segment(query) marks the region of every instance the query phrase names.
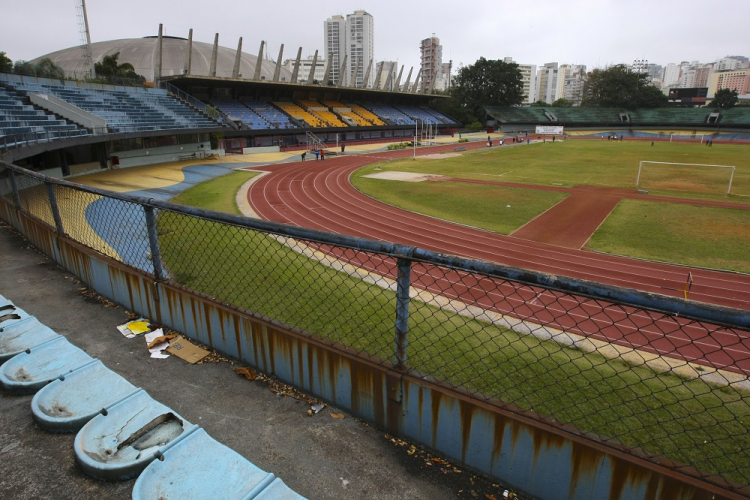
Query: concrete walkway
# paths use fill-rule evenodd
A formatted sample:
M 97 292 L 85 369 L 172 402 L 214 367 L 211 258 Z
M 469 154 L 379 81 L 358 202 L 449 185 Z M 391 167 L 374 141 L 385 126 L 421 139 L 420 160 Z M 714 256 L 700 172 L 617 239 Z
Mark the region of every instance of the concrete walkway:
M 384 437 L 384 433 L 346 414 L 344 419 L 331 418 L 331 412 L 344 413 L 328 407 L 313 417 L 308 416 L 309 402 L 278 394 L 292 393 L 291 389 L 267 380 L 249 381 L 233 372 L 238 365 L 224 359 L 193 366 L 174 356 L 164 360 L 150 359 L 143 338 L 126 339 L 115 328 L 129 319 L 128 311 L 99 299 L 69 274 L 60 269 L 0 220 L 0 293 L 134 384 L 147 390 L 153 397 L 204 428 L 213 437 L 260 467 L 281 477 L 289 487 L 310 499 L 438 499 L 503 497 L 504 488 L 462 469 L 435 460 L 422 449 L 410 453 L 410 444 Z M 0 499 L 129 499 L 134 481 L 107 483 L 90 479 L 76 465 L 72 446 L 74 434 L 50 434 L 34 426 L 30 409 L 31 396 L 12 396 L 0 390 Z

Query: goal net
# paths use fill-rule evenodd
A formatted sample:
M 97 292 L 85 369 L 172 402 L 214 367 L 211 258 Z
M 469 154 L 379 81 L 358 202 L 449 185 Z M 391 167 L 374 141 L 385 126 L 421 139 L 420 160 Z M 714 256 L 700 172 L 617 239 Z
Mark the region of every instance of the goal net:
M 676 163 L 645 161 L 640 161 L 636 183 L 636 188 L 645 190 L 690 192 L 695 193 L 723 194 L 728 195 L 731 191 L 732 181 L 736 166 L 700 164 Z

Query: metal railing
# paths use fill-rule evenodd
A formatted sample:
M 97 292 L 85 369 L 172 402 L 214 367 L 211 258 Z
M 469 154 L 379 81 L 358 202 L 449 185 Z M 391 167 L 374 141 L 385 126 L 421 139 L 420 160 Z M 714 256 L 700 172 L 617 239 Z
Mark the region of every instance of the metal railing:
M 467 393 L 476 399 L 598 441 L 741 494 L 750 494 L 750 311 L 736 310 L 441 254 L 419 249 L 213 212 L 86 187 L 40 175 L 0 162 L 0 202 L 46 222 L 51 229 L 129 266 L 154 275 L 154 279 L 208 296 L 257 317 L 270 319 L 343 346 L 376 363 Z

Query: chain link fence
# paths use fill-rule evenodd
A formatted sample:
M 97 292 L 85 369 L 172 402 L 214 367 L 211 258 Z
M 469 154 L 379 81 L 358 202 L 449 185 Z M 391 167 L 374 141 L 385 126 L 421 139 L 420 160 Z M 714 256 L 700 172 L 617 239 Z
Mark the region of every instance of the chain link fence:
M 258 317 L 270 319 L 336 343 L 391 368 L 434 381 L 494 405 L 549 423 L 744 494 L 750 494 L 750 335 L 750 313 L 437 254 L 420 249 L 326 233 L 102 191 L 52 179 L 0 163 L 0 195 L 8 205 L 29 213 L 67 236 L 129 266 L 154 275 L 156 279 L 208 296 Z

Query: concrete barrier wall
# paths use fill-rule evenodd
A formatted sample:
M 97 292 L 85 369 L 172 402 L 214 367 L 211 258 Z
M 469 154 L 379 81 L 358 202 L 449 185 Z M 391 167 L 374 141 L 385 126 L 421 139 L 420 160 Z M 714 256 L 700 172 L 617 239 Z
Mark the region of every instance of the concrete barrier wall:
M 0 217 L 14 225 L 36 246 L 103 296 L 162 325 L 169 327 L 351 413 L 398 436 L 418 442 L 474 469 L 493 476 L 537 498 L 682 499 L 743 498 L 737 495 L 600 443 L 538 420 L 509 406 L 499 407 L 481 402 L 413 373 L 404 373 L 370 361 L 330 342 L 226 306 L 177 287 L 153 282 L 153 277 L 105 257 L 65 237 L 58 237 L 53 228 L 14 209 L 6 199 L 0 199 Z

